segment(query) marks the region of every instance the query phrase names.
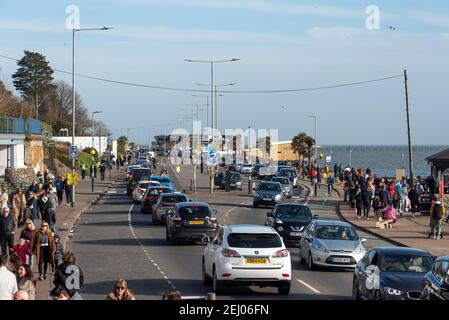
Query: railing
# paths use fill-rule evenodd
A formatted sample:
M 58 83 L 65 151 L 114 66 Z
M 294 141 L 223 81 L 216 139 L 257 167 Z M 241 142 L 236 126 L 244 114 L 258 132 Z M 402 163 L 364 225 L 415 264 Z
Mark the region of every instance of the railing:
M 33 119 L 8 118 L 0 118 L 0 133 L 26 134 L 42 135 L 43 122 Z

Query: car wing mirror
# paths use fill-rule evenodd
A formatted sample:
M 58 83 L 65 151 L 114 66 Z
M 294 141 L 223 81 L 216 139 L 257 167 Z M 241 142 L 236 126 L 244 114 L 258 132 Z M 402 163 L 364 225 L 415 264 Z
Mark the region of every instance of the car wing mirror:
M 316 214 L 312 217 L 316 220 L 319 219 L 319 215 L 317 214 Z
M 218 211 L 214 209 L 210 211 L 215 215 L 219 214 L 218 213 Z
M 211 239 L 209 238 L 211 237 L 205 236 L 202 237 L 202 242 L 203 244 L 207 244 L 210 243 Z
M 271 212 L 267 212 L 267 217 L 273 217 L 273 212 L 269 211 Z
M 367 239 L 366 238 L 362 238 L 360 239 L 361 243 L 363 243 L 367 242 Z

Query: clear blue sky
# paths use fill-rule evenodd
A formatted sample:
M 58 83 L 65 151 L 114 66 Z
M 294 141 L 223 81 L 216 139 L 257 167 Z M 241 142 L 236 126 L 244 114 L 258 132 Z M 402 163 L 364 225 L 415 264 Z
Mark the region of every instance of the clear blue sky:
M 73 4 L 79 6 L 81 27 L 114 26 L 112 31 L 78 33 L 77 72 L 117 80 L 172 87 L 193 88 L 195 83 L 210 83 L 208 65 L 186 63 L 183 58 L 216 59 L 241 58 L 239 62 L 216 65 L 216 79 L 218 83 L 236 82 L 235 90 L 287 89 L 318 86 L 372 79 L 401 73 L 404 67 L 408 69 L 414 143 L 420 144 L 448 144 L 447 139 L 443 133 L 449 117 L 449 4 L 448 0 L 418 1 L 407 0 L 385 1 L 198 0 L 119 0 L 63 1 L 1 0 L 0 5 L 0 54 L 21 58 L 24 49 L 43 53 L 55 68 L 71 70 L 71 32 L 65 28 L 66 6 Z M 317 113 L 319 121 L 319 144 L 407 144 L 403 80 L 397 79 L 368 85 L 310 92 L 256 95 L 244 94 L 226 94 L 219 99 L 220 128 L 278 128 L 281 140 L 289 139 L 299 131 L 314 132 L 314 122 L 308 115 Z M 141 143 L 148 143 L 150 135 L 168 128 L 168 123 L 187 114 L 185 105 L 206 102 L 187 93 L 127 87 L 77 78 L 77 89 L 89 110 L 103 110 L 102 118 L 117 136 L 127 132 L 121 128 L 134 127 L 129 136 Z M 369 4 L 380 8 L 380 30 L 368 30 L 365 26 L 367 15 L 364 11 Z M 10 75 L 17 69 L 14 63 L 0 58 L 1 78 L 11 85 Z M 55 73 L 56 78 L 70 82 L 70 76 Z

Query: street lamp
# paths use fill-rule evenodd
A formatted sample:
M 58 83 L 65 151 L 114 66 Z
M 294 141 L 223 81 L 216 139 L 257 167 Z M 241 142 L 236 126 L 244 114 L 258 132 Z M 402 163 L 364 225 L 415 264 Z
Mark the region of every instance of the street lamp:
M 94 180 L 96 171 L 95 160 L 95 154 L 96 154 L 94 146 L 94 136 L 95 128 L 94 115 L 96 114 L 103 113 L 103 111 L 95 111 L 93 112 L 92 113 L 92 150 L 91 148 L 92 161 L 90 171 L 92 182 L 92 192 L 94 192 Z M 99 152 L 96 153 L 99 154 Z M 100 142 L 101 144 L 101 139 Z
M 202 95 L 192 94 L 193 97 L 204 97 L 202 98 L 206 97 L 206 103 L 207 113 L 207 117 L 206 126 L 209 127 L 209 96 L 207 95 Z
M 189 62 L 202 63 L 206 63 L 210 64 L 211 70 L 211 81 L 210 85 L 211 91 L 211 96 L 212 116 L 212 127 L 214 132 L 214 127 L 216 130 L 216 124 L 214 124 L 214 64 L 217 63 L 233 62 L 241 60 L 238 58 L 232 58 L 234 59 L 222 60 L 202 60 L 184 59 L 184 61 Z M 215 134 L 212 135 L 215 136 Z
M 101 28 L 83 28 L 85 29 L 77 28 L 73 28 L 72 31 L 72 146 L 76 145 L 75 144 L 75 126 L 76 128 L 75 111 L 76 100 L 75 97 L 75 38 L 76 32 L 85 31 L 103 31 L 113 29 L 110 27 L 103 27 Z M 76 185 L 72 184 L 71 193 L 72 191 L 72 201 L 71 206 L 74 207 L 75 203 L 75 186 Z M 75 167 L 76 163 L 75 159 L 72 159 L 72 174 L 75 174 Z

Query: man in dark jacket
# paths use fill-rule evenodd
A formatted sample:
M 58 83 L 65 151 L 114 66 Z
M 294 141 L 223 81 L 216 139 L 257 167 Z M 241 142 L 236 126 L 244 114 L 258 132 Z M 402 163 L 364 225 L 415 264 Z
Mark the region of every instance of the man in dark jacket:
M 434 202 L 431 207 L 430 210 L 431 220 L 430 218 L 431 234 L 433 235 L 433 239 L 437 239 L 438 241 L 441 237 L 442 233 L 442 224 L 443 218 L 445 214 L 445 208 L 443 204 L 442 204 L 440 200 L 440 196 L 436 195 L 434 197 Z
M 0 244 L 2 252 L 1 255 L 8 255 L 10 249 L 14 248 L 14 231 L 16 226 L 14 216 L 9 214 L 9 208 L 5 207 L 2 211 L 0 218 Z
M 63 263 L 58 266 L 55 272 L 53 284 L 57 287 L 60 286 L 64 287 L 71 296 L 77 293 L 84 284 L 84 278 L 83 273 L 80 267 L 76 265 L 76 257 L 72 252 L 68 251 L 63 254 Z
M 386 190 L 386 186 L 384 183 L 382 186 L 381 184 L 381 189 L 379 193 L 379 195 L 381 206 L 382 208 L 386 208 L 390 202 L 390 193 Z

